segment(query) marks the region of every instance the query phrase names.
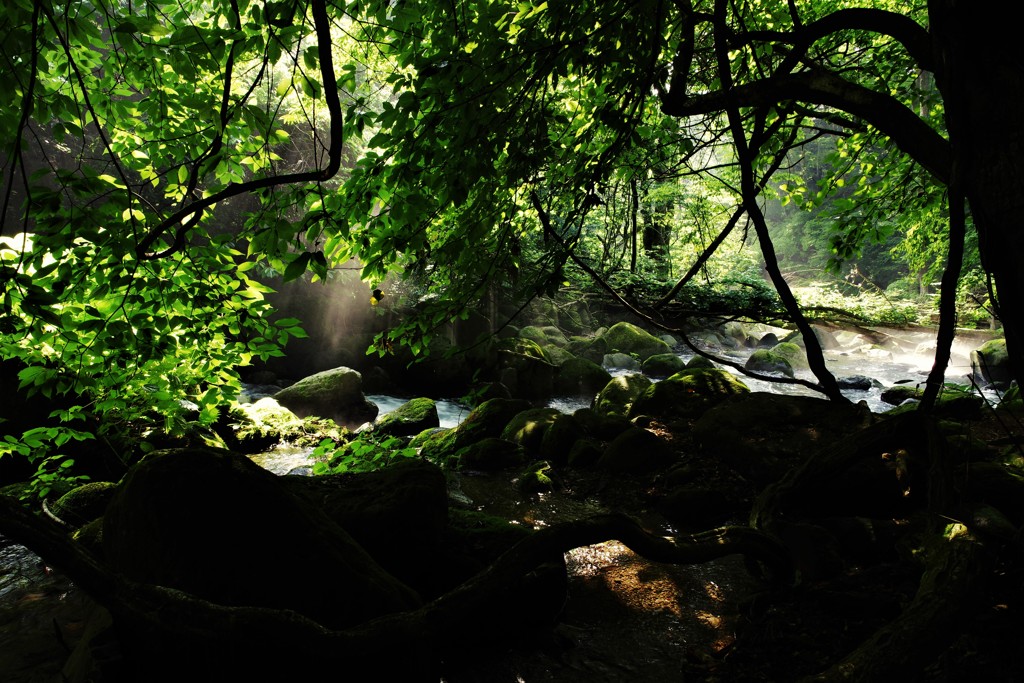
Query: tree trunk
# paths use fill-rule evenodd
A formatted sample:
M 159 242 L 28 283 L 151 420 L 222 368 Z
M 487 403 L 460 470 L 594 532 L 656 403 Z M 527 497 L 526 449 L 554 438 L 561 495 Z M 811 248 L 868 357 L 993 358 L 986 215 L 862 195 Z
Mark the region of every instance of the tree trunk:
M 1003 324 L 1014 378 L 1020 383 L 1024 373 L 1024 322 L 1016 312 L 1024 301 L 1024 241 L 1019 236 L 1024 223 L 1024 131 L 1024 72 L 1017 45 L 1017 24 L 1005 20 L 1005 5 L 994 0 L 966 3 L 949 0 L 929 0 L 929 12 L 937 66 L 936 81 L 944 99 L 949 134 L 979 238 L 979 248 L 984 268 L 992 274 L 996 288 L 996 311 Z

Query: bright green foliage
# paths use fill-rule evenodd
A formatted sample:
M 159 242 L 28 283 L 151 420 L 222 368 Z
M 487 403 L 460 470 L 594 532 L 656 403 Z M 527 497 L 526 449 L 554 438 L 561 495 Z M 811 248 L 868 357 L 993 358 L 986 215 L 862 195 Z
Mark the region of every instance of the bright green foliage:
M 336 3 L 325 0 L 145 0 L 139 2 L 11 0 L 0 17 L 0 169 L 3 179 L 0 344 L 5 361 L 18 358 L 24 388 L 75 398 L 62 430 L 8 441 L 4 448 L 50 458 L 64 441 L 92 433 L 71 420 L 81 414 L 113 432 L 134 425 L 180 433 L 188 423 L 210 424 L 235 387 L 234 368 L 272 355 L 301 330 L 292 318 L 272 324 L 255 271 L 321 279 L 353 256 L 360 260 L 363 277 L 377 284 L 394 272 L 416 281 L 417 317 L 402 320 L 375 344 L 382 355 L 396 339 L 425 354 L 431 333 L 500 288 L 514 295 L 556 290 L 587 268 L 641 297 L 661 291 L 711 245 L 741 199 L 740 180 L 807 206 L 831 205 L 837 220 L 829 229 L 833 263 L 855 256 L 865 243 L 899 233 L 911 240 L 900 258 L 927 276 L 944 253 L 938 226 L 946 201 L 929 174 L 949 178 L 942 103 L 918 67 L 914 42 L 927 37 L 925 8 L 886 1 L 819 0 L 812 3 L 615 0 L 576 3 L 409 0 Z M 842 139 L 813 176 L 771 177 L 822 134 Z M 730 257 L 700 269 L 703 276 L 760 267 L 760 258 L 732 258 L 749 236 L 742 220 L 721 247 Z M 756 291 L 753 304 L 770 310 L 774 303 Z M 883 97 L 859 106 L 866 92 Z
M 336 474 L 375 471 L 404 458 L 416 457 L 418 452 L 417 448 L 407 446 L 404 439 L 392 436 L 380 437 L 370 433 L 363 433 L 339 446 L 333 439 L 324 439 L 313 452 L 311 457 L 318 460 L 313 467 L 313 475 Z

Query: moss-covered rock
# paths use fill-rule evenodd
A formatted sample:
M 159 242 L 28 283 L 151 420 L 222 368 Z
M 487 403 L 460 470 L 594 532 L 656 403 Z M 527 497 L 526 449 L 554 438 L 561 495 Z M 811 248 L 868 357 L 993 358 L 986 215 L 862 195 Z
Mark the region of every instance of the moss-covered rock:
M 602 359 L 602 366 L 610 370 L 620 370 L 634 372 L 639 372 L 641 367 L 640 361 L 635 357 L 625 353 L 616 352 L 605 354 Z
M 547 398 L 553 395 L 553 383 L 557 368 L 546 356 L 541 346 L 534 341 L 520 337 L 514 339 L 502 340 L 499 345 L 499 367 L 501 383 L 508 387 L 513 396 L 530 399 L 538 399 Z
M 993 384 L 1004 386 L 1008 384 L 1012 378 L 1011 369 L 1007 352 L 1005 339 L 994 339 L 971 351 L 970 357 L 973 373 L 976 381 L 983 385 Z
M 687 363 L 680 358 L 677 354 L 671 353 L 665 354 L 658 354 L 650 357 L 644 361 L 641 368 L 643 373 L 649 376 L 662 378 L 670 376 L 687 368 Z
M 671 348 L 665 342 L 633 324 L 625 322 L 618 322 L 604 333 L 603 338 L 609 351 L 619 352 L 633 355 L 642 361 L 654 355 L 671 352 Z
M 573 337 L 566 346 L 565 349 L 577 357 L 585 359 L 599 365 L 608 349 L 607 342 L 600 336 L 592 337 Z
M 599 416 L 615 415 L 622 417 L 628 416 L 630 409 L 639 396 L 652 385 L 651 380 L 642 374 L 632 374 L 612 378 L 595 398 L 594 409 Z
M 556 464 L 564 464 L 568 462 L 568 457 L 575 443 L 586 436 L 584 429 L 576 418 L 572 415 L 559 414 L 544 432 L 540 447 L 540 457 Z
M 594 395 L 612 379 L 610 373 L 595 362 L 584 358 L 574 357 L 560 365 L 554 384 L 555 395 L 572 396 Z
M 685 369 L 713 368 L 717 367 L 713 361 L 703 356 L 695 355 L 686 362 Z
M 69 491 L 54 502 L 49 508 L 52 514 L 74 528 L 79 528 L 101 517 L 113 496 L 116 489 L 116 484 L 109 482 L 90 482 Z
M 666 442 L 651 432 L 632 425 L 612 441 L 597 462 L 597 467 L 608 472 L 619 473 L 644 474 L 668 467 L 676 460 L 676 456 Z
M 551 492 L 560 488 L 558 481 L 555 477 L 551 464 L 545 461 L 538 461 L 529 465 L 516 480 L 516 485 L 519 491 L 526 494 Z
M 432 398 L 413 398 L 377 420 L 374 427 L 375 432 L 383 435 L 396 436 L 414 436 L 427 429 L 436 428 L 440 424 L 435 401 Z
M 748 358 L 744 365 L 745 370 L 762 374 L 775 374 L 784 375 L 788 377 L 794 377 L 794 372 L 793 367 L 786 358 L 775 354 L 773 349 L 756 349 Z
M 770 349 L 771 354 L 784 358 L 790 365 L 793 369 L 806 369 L 808 366 L 805 350 L 800 346 L 791 342 L 781 342 Z
M 828 447 L 864 426 L 871 414 L 856 406 L 844 405 L 813 397 L 756 392 L 736 395 L 721 402 L 704 413 L 693 425 L 692 432 L 703 450 L 722 459 L 740 471 L 764 484 L 775 480 L 795 464 L 804 461 L 812 452 Z
M 734 376 L 724 370 L 699 368 L 685 370 L 647 388 L 631 407 L 628 416 L 633 417 L 643 414 L 671 419 L 697 417 L 713 406 L 733 395 L 749 393 L 749 388 Z
M 488 437 L 475 442 L 468 445 L 458 451 L 458 469 L 463 470 L 492 471 L 499 470 L 524 464 L 528 459 L 526 451 L 522 445 L 503 439 L 494 437 Z
M 517 414 L 510 420 L 501 433 L 501 438 L 520 445 L 530 454 L 539 454 L 541 442 L 546 431 L 554 421 L 561 413 L 553 408 L 531 408 Z
M 413 442 L 421 446 L 421 455 L 438 464 L 443 465 L 461 449 L 477 441 L 491 437 L 499 437 L 507 424 L 515 415 L 531 407 L 528 401 L 517 399 L 499 399 L 487 400 L 475 408 L 458 427 L 446 430 L 438 430 L 423 437 L 419 435 Z
M 569 452 L 567 461 L 569 466 L 574 467 L 588 467 L 597 463 L 603 454 L 603 450 L 598 444 L 591 440 L 586 439 L 577 441 Z
M 362 389 L 362 381 L 360 373 L 347 367 L 340 367 L 313 374 L 286 388 L 274 395 L 274 399 L 300 417 L 314 416 L 331 419 L 340 425 L 347 427 L 356 427 L 375 418 L 378 411 L 377 406 L 365 398 Z
M 881 393 L 880 397 L 883 402 L 894 406 L 898 406 L 910 399 L 919 400 L 923 394 L 923 390 L 913 385 L 903 384 L 905 385 L 897 385 L 884 389 Z
M 132 580 L 174 588 L 221 605 L 293 609 L 330 628 L 344 628 L 381 615 L 415 608 L 421 602 L 414 592 L 383 570 L 344 530 L 317 508 L 288 493 L 279 479 L 238 454 L 206 449 L 178 449 L 152 453 L 128 473 L 106 511 L 103 529 L 104 554 L 112 569 Z M 311 577 L 329 577 L 329 581 L 312 581 Z
M 559 368 L 566 363 L 576 358 L 572 353 L 556 345 L 548 344 L 543 349 L 546 357 L 551 364 Z

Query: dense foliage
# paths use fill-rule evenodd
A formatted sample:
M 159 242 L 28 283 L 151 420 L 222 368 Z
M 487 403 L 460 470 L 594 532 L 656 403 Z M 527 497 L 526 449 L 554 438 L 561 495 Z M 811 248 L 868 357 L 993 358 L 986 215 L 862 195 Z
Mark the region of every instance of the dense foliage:
M 884 1 L 747 2 L 473 2 L 187 1 L 13 0 L 0 18 L 3 263 L 0 341 L 5 365 L 16 368 L 22 389 L 68 398 L 66 407 L 40 432 L 4 426 L 5 450 L 22 453 L 53 470 L 65 442 L 149 426 L 173 432 L 213 423 L 237 386 L 236 368 L 275 354 L 301 328 L 294 318 L 271 323 L 256 272 L 321 279 L 355 256 L 370 287 L 399 272 L 417 282 L 419 316 L 400 322 L 376 347 L 383 354 L 397 338 L 420 350 L 432 330 L 494 293 L 522 296 L 559 287 L 570 279 L 597 277 L 640 300 L 682 292 L 698 310 L 709 294 L 733 291 L 766 314 L 800 315 L 776 261 L 773 237 L 794 260 L 813 243 L 825 245 L 815 261 L 840 273 L 875 243 L 884 244 L 899 266 L 879 282 L 901 274 L 932 282 L 945 265 L 949 232 L 949 157 L 944 103 L 929 72 L 927 6 Z M 811 221 L 789 216 L 769 232 L 759 206 L 775 197 L 813 212 Z M 763 292 L 764 265 L 780 297 Z M 729 273 L 736 288 L 716 281 Z

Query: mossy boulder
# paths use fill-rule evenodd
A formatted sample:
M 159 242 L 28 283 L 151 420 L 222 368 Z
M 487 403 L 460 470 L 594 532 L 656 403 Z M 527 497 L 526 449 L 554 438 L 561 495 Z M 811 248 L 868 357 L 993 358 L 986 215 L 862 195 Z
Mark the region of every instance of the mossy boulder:
M 844 405 L 814 397 L 755 392 L 735 395 L 710 408 L 693 424 L 692 432 L 704 451 L 721 458 L 738 470 L 756 478 L 759 484 L 766 484 L 782 475 L 795 464 L 804 461 L 811 453 L 830 446 L 861 428 L 871 419 L 870 413 L 856 406 Z
M 73 489 L 56 500 L 49 508 L 52 514 L 74 528 L 80 528 L 93 521 L 103 516 L 107 506 L 113 497 L 116 490 L 116 484 L 109 482 L 91 482 Z
M 553 383 L 557 367 L 547 358 L 542 347 L 535 341 L 520 337 L 515 339 L 503 340 L 499 343 L 498 359 L 501 383 L 508 387 L 513 396 L 530 399 L 541 399 L 550 397 L 553 393 Z
M 448 499 L 445 475 L 438 467 L 419 459 L 403 459 L 385 468 L 368 473 L 309 476 L 287 475 L 279 479 L 288 491 L 319 509 L 351 535 L 384 569 L 424 595 L 435 593 L 437 565 L 422 560 L 436 554 L 442 545 L 448 521 Z
M 588 467 L 597 463 L 603 454 L 602 448 L 592 440 L 587 439 L 575 442 L 569 452 L 567 462 L 570 467 Z
M 632 426 L 624 431 L 609 444 L 596 464 L 599 469 L 614 473 L 647 474 L 668 467 L 677 459 L 669 444 L 651 432 L 641 428 Z
M 523 464 L 529 459 L 522 445 L 503 439 L 495 437 L 488 437 L 467 445 L 458 452 L 458 470 L 494 471 Z
M 497 398 L 486 401 L 473 409 L 459 426 L 451 429 L 435 431 L 424 436 L 418 436 L 413 443 L 421 446 L 421 455 L 438 464 L 443 464 L 458 451 L 476 441 L 490 437 L 499 437 L 507 424 L 514 416 L 530 407 L 529 402 L 521 399 L 507 399 Z
M 428 429 L 435 428 L 440 425 L 436 404 L 432 398 L 413 398 L 377 420 L 374 427 L 374 432 L 384 435 L 393 436 L 414 436 Z
M 553 408 L 532 408 L 516 414 L 507 424 L 501 434 L 501 438 L 523 446 L 528 453 L 534 454 L 539 453 L 542 440 L 545 432 L 561 413 Z
M 578 420 L 572 415 L 560 414 L 555 418 L 544 432 L 540 447 L 540 457 L 556 464 L 564 464 L 568 462 L 568 457 L 575 443 L 586 436 L 584 429 Z
M 289 493 L 279 479 L 238 454 L 210 449 L 175 449 L 152 453 L 128 473 L 107 509 L 103 525 L 104 555 L 113 570 L 132 580 L 174 588 L 221 605 L 292 609 L 330 628 L 345 628 L 382 615 L 416 608 L 421 601 L 412 590 L 389 574 L 343 529 L 320 509 Z
M 630 408 L 629 416 L 647 415 L 671 419 L 676 418 L 695 418 L 732 395 L 749 393 L 749 388 L 734 376 L 726 371 L 715 368 L 698 368 L 684 370 L 658 383 L 649 386 Z
M 245 453 L 253 453 L 265 450 L 285 439 L 285 435 L 301 426 L 301 418 L 271 397 L 264 397 L 253 403 L 240 404 L 232 409 L 229 417 L 233 436 L 228 442 L 232 449 Z
M 278 403 L 301 417 L 315 416 L 334 420 L 338 424 L 347 427 L 357 427 L 366 422 L 370 422 L 376 417 L 378 410 L 377 406 L 365 398 L 362 389 L 362 379 L 360 373 L 347 367 L 339 367 L 310 375 L 280 391 L 273 397 Z
M 615 415 L 626 418 L 635 400 L 652 385 L 652 380 L 641 374 L 631 374 L 612 378 L 594 399 L 594 408 L 599 416 Z
M 670 353 L 653 355 L 644 361 L 641 368 L 643 373 L 649 376 L 662 378 L 670 376 L 687 368 L 687 363 L 676 354 Z
M 787 360 L 792 368 L 797 369 L 806 369 L 808 365 L 806 357 L 806 353 L 802 346 L 796 344 L 791 342 L 781 342 L 770 349 L 770 352 Z
M 881 393 L 880 397 L 882 401 L 890 405 L 898 406 L 910 399 L 919 400 L 923 394 L 923 389 L 907 384 L 903 384 L 886 388 Z
M 641 367 L 641 362 L 635 357 L 625 353 L 617 352 L 605 354 L 602 359 L 602 367 L 611 370 L 621 370 L 633 372 L 639 372 Z
M 666 353 L 670 353 L 671 349 L 667 343 L 633 324 L 625 322 L 618 322 L 604 333 L 603 338 L 609 352 L 618 352 L 632 355 L 642 361 L 654 355 Z
M 1007 352 L 1005 339 L 994 339 L 971 351 L 970 357 L 973 373 L 976 381 L 983 385 L 993 384 L 1003 386 L 1008 385 L 1012 378 L 1011 369 Z
M 561 488 L 555 476 L 551 464 L 545 461 L 538 461 L 529 465 L 516 480 L 517 489 L 522 493 L 529 494 L 550 492 Z
M 594 395 L 612 379 L 610 373 L 598 364 L 585 358 L 574 357 L 560 365 L 554 384 L 555 395 L 571 396 Z
M 695 355 L 686 362 L 685 369 L 713 368 L 717 367 L 713 361 L 703 356 Z
M 745 370 L 762 374 L 776 374 L 783 375 L 790 377 L 794 377 L 794 370 L 788 359 L 775 353 L 774 349 L 760 349 L 756 349 L 748 358 L 744 365 Z
M 606 342 L 603 337 L 597 336 L 592 337 L 573 337 L 566 346 L 565 349 L 577 357 L 586 359 L 596 364 L 600 364 L 605 354 L 609 350 Z
M 556 345 L 548 344 L 543 349 L 547 360 L 553 365 L 559 368 L 566 363 L 576 358 L 572 353 Z

